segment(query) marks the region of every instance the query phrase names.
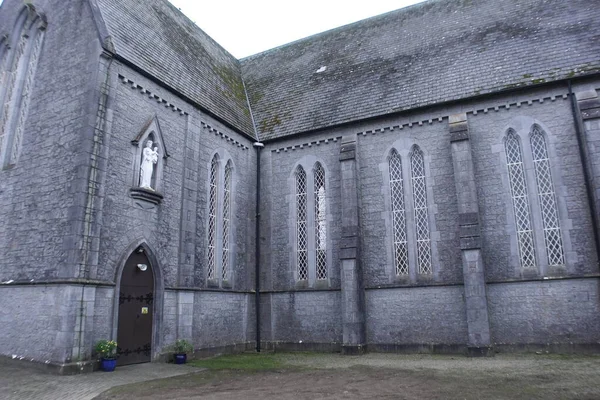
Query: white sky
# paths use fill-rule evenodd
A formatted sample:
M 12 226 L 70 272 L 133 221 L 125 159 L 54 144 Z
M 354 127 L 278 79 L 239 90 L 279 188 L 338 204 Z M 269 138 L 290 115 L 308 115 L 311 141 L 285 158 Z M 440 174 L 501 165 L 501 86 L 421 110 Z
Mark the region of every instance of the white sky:
M 239 1 L 223 0 L 219 1 L 177 0 L 169 0 L 217 42 L 237 58 L 241 58 L 330 29 L 420 2 L 424 0 L 370 0 L 366 1 L 318 0 L 287 1 L 281 0 L 253 0 Z

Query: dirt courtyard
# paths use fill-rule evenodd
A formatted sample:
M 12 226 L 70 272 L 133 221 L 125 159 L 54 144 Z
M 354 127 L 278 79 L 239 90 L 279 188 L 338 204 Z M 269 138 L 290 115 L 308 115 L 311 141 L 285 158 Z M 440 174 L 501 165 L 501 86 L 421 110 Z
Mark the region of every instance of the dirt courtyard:
M 195 361 L 194 365 L 205 368 L 194 374 L 117 387 L 98 396 L 97 400 L 172 399 L 259 399 L 263 400 L 280 399 L 470 399 L 600 399 L 600 356 L 526 355 L 498 355 L 493 358 L 470 358 L 454 356 L 371 354 L 354 357 L 328 354 L 261 353 L 219 357 L 212 359 Z

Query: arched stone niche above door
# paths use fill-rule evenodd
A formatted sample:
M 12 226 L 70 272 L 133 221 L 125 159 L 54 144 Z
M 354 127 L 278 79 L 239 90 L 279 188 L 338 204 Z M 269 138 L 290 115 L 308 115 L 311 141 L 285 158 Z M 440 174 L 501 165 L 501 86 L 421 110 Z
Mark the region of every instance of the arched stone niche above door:
M 162 193 L 163 171 L 165 162 L 169 155 L 163 137 L 158 118 L 156 116 L 151 117 L 138 134 L 131 142 L 133 146 L 132 154 L 134 167 L 132 183 L 130 194 L 134 199 L 140 200 L 154 204 L 161 204 L 163 197 Z

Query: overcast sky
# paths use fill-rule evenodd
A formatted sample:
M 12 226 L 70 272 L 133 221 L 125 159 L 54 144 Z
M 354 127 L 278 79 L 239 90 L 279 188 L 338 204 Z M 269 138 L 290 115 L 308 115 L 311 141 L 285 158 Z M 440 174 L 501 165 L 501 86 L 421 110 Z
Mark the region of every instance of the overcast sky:
M 373 0 L 352 2 L 347 0 L 306 0 L 294 1 L 272 0 L 221 1 L 169 0 L 179 8 L 204 31 L 238 59 L 333 28 L 420 2 L 423 0 Z

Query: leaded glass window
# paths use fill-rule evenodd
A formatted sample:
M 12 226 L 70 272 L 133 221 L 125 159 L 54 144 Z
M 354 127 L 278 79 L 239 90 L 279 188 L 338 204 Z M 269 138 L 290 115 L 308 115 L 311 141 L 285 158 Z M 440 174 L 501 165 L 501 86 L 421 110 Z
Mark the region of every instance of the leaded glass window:
M 389 175 L 391 202 L 392 220 L 393 244 L 395 271 L 396 276 L 409 275 L 409 264 L 407 240 L 405 207 L 404 194 L 404 187 L 402 175 L 401 157 L 394 148 L 391 153 L 389 159 Z
M 0 51 L 0 166 L 4 167 L 16 163 L 20 151 L 25 123 L 28 111 L 29 101 L 33 85 L 33 81 L 44 36 L 45 22 L 35 12 L 34 7 L 26 6 L 18 18 L 12 31 L 13 42 L 9 48 L 6 42 L 0 43 L 3 47 Z
M 300 166 L 298 166 L 295 177 L 296 181 L 296 191 L 295 195 L 296 199 L 296 228 L 297 274 L 297 279 L 300 281 L 308 280 L 308 241 L 307 218 L 307 176 L 305 170 Z
M 36 38 L 28 64 L 28 68 L 26 73 L 25 84 L 21 97 L 21 102 L 13 140 L 12 140 L 10 156 L 8 163 L 12 164 L 16 163 L 19 153 L 26 119 L 28 111 L 29 101 L 30 100 L 34 77 L 43 37 L 43 32 L 40 32 Z
M 511 129 L 508 131 L 505 144 L 508 172 L 516 226 L 520 263 L 523 268 L 536 268 L 535 248 L 530 206 L 529 202 L 527 184 L 523 162 L 521 145 L 515 131 Z
M 411 159 L 411 173 L 413 197 L 417 246 L 417 265 L 419 274 L 427 275 L 432 273 L 431 245 L 428 215 L 426 181 L 425 172 L 424 155 L 418 146 L 414 146 L 412 150 Z
M 327 267 L 326 244 L 327 233 L 326 230 L 326 203 L 325 180 L 325 172 L 320 163 L 317 163 L 314 172 L 314 198 L 315 220 L 315 237 L 316 243 L 315 247 L 316 269 L 316 276 L 318 280 L 323 280 L 327 279 Z
M 9 137 L 10 120 L 17 101 L 18 85 L 18 81 L 17 77 L 19 73 L 24 67 L 25 61 L 23 57 L 27 43 L 28 37 L 27 35 L 21 35 L 16 51 L 13 57 L 13 64 L 9 68 L 6 74 L 6 91 L 4 97 L 4 102 L 2 105 L 2 115 L 0 115 L 0 152 L 6 151 L 7 144 Z
M 207 273 L 208 279 L 215 279 L 216 275 L 217 230 L 218 184 L 218 169 L 219 163 L 217 155 L 215 155 L 212 160 L 210 170 L 209 208 L 208 231 L 208 256 Z
M 8 45 L 8 40 L 4 39 L 0 41 L 0 92 L 3 87 L 7 73 L 6 72 L 7 67 L 6 65 L 8 57 L 9 52 Z
M 224 173 L 224 187 L 222 221 L 222 279 L 227 281 L 229 270 L 230 232 L 231 195 L 232 175 L 232 162 L 228 160 Z
M 550 167 L 550 164 L 544 134 L 539 126 L 534 125 L 530 138 L 533 159 L 536 178 L 537 190 L 540 206 L 543 225 L 545 242 L 549 266 L 555 266 L 564 265 L 564 257 L 560 226 L 555 194 Z

